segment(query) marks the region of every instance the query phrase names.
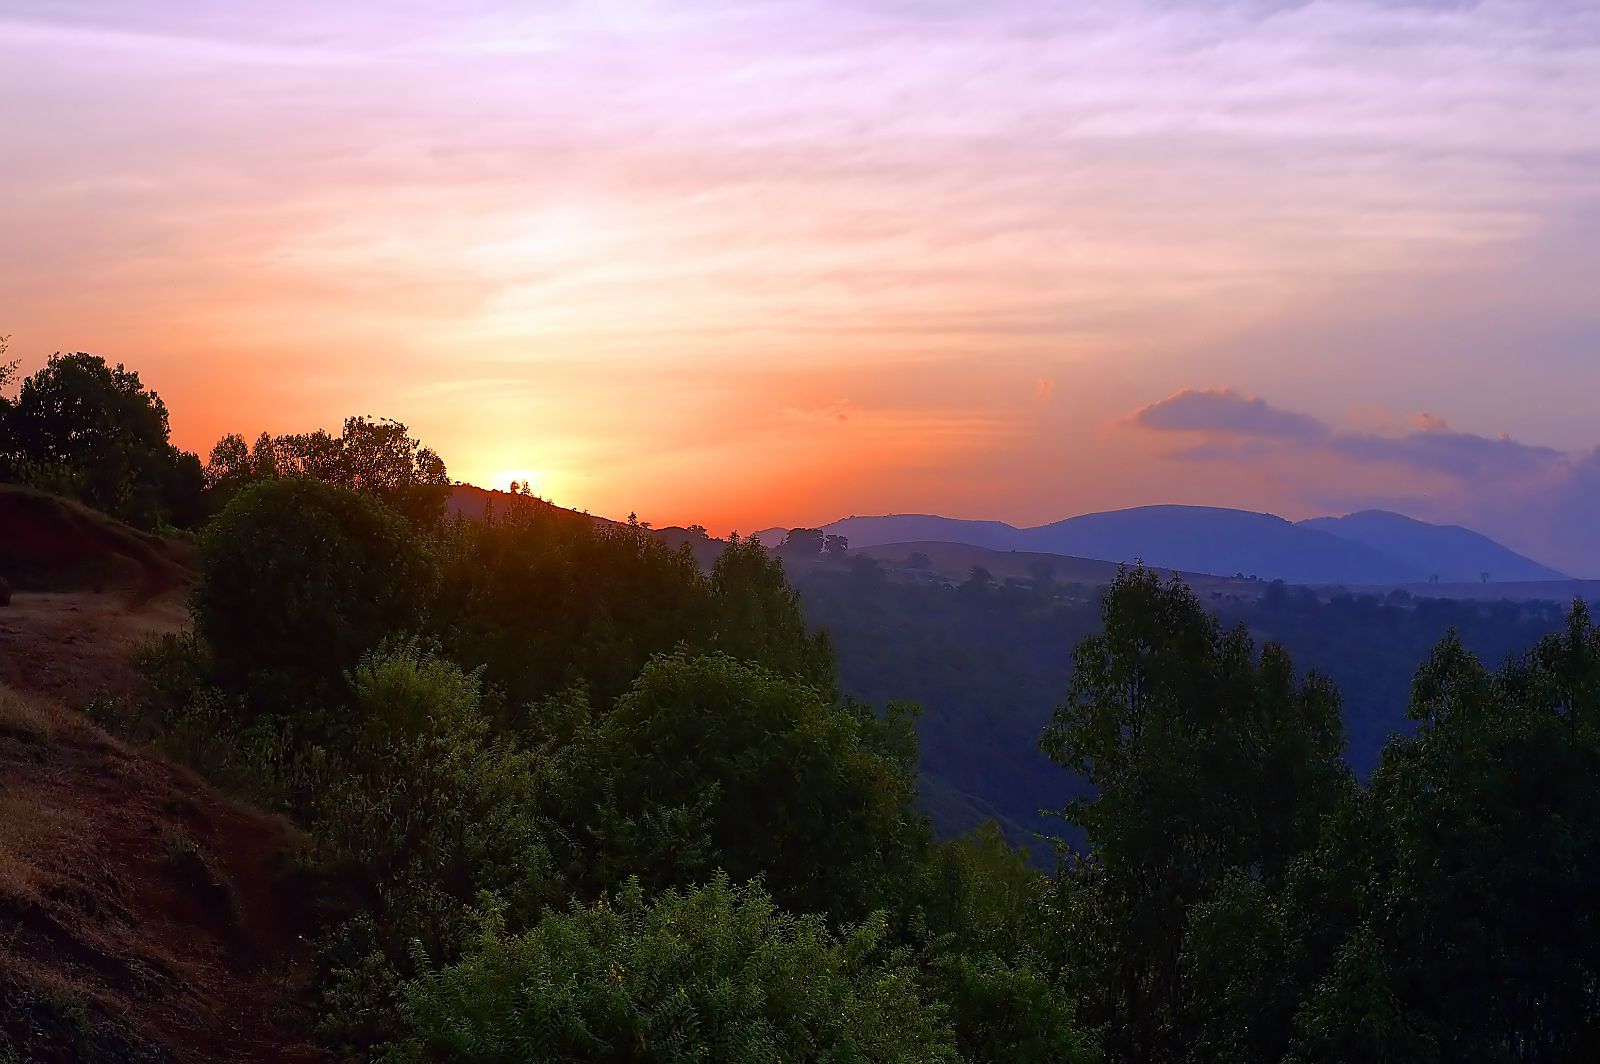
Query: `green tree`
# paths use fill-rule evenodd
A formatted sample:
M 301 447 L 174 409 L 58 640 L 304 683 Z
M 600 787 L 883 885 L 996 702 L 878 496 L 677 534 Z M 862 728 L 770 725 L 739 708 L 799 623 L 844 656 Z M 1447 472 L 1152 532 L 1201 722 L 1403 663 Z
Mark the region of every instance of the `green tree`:
M 625 884 L 615 896 L 549 916 L 522 935 L 506 935 L 491 914 L 481 935 L 458 964 L 428 972 L 404 986 L 401 1010 L 408 1033 L 382 1058 L 394 1062 L 448 1060 L 489 1064 L 539 1060 L 757 1062 L 785 1061 L 952 1062 L 960 1060 L 938 1005 L 927 1000 L 906 958 L 890 949 L 885 919 L 879 913 L 835 936 L 818 917 L 794 917 L 782 913 L 758 886 L 734 887 L 720 874 L 705 886 L 648 899 L 636 880 Z
M 631 690 L 562 753 L 551 786 L 563 792 L 559 818 L 593 855 L 592 872 L 603 889 L 633 874 L 652 890 L 702 881 L 719 867 L 740 880 L 762 876 L 778 903 L 800 911 L 826 911 L 854 920 L 877 906 L 923 834 L 923 819 L 914 811 L 914 741 L 903 715 L 880 720 L 865 709 L 839 705 L 799 680 L 721 654 L 699 657 L 680 652 L 652 660 Z
M 19 394 L 6 415 L 5 452 L 0 458 L 0 472 L 7 478 L 69 496 L 145 529 L 173 519 L 189 522 L 199 519 L 200 469 L 197 459 L 172 447 L 167 409 L 158 394 L 145 388 L 136 372 L 85 353 L 52 356 L 45 366 L 23 381 Z
M 812 557 L 822 553 L 826 540 L 824 532 L 816 528 L 794 528 L 789 530 L 783 543 L 777 548 L 780 552 L 798 557 Z
M 1069 963 L 1085 998 L 1084 1020 L 1099 1028 L 1112 1059 L 1144 1062 L 1178 1058 L 1194 1040 L 1208 987 L 1186 976 L 1183 950 L 1195 909 L 1214 898 L 1224 879 L 1234 872 L 1275 886 L 1295 857 L 1314 845 L 1322 817 L 1348 795 L 1351 783 L 1340 757 L 1343 740 L 1337 693 L 1319 676 L 1299 684 L 1286 654 L 1269 644 L 1259 657 L 1242 627 L 1224 633 L 1186 586 L 1142 568 L 1121 571 L 1105 595 L 1102 632 L 1077 647 L 1070 695 L 1047 729 L 1043 747 L 1061 765 L 1083 776 L 1089 793 L 1068 803 L 1063 815 L 1082 829 L 1090 847 L 1089 857 L 1060 878 L 1061 910 L 1072 914 L 1080 940 L 1070 945 Z
M 1055 1064 L 1095 1060 L 1091 1044 L 1078 1028 L 1073 998 L 1055 981 L 1041 928 L 1049 916 L 1043 904 L 1048 892 L 1045 879 L 991 822 L 969 835 L 929 847 L 913 878 L 900 890 L 897 900 L 911 922 L 910 937 L 918 946 L 924 970 L 937 998 L 949 1006 L 952 1026 L 965 1059 L 980 1061 Z
M 315 803 L 314 833 L 327 859 L 374 886 L 376 920 L 396 956 L 410 940 L 436 952 L 453 944 L 451 928 L 459 924 L 463 908 L 482 892 L 493 891 L 525 922 L 536 916 L 554 882 L 538 816 L 538 782 L 533 761 L 506 736 L 496 736 L 482 710 L 479 678 L 408 643 L 369 653 L 351 673 L 349 716 L 333 738 Z
M 648 659 L 683 642 L 702 647 L 712 641 L 713 610 L 710 586 L 688 550 L 673 550 L 659 538 L 639 530 L 599 523 L 526 497 L 494 512 L 487 520 L 446 523 L 437 533 L 444 575 L 431 629 L 458 661 L 486 667 L 486 680 L 503 690 L 510 716 L 571 686 L 582 686 L 602 709 L 629 688 Z
M 1491 674 L 1451 635 L 1440 644 L 1416 676 L 1412 709 L 1418 733 L 1392 742 L 1370 786 L 1369 836 L 1344 873 L 1362 882 L 1360 922 L 1350 930 L 1333 969 L 1310 1004 L 1300 1046 L 1304 1060 L 1336 1060 L 1354 1033 L 1382 1014 L 1386 1026 L 1436 1050 L 1424 1059 L 1472 1062 L 1548 1062 L 1593 1059 L 1600 1054 L 1600 843 L 1600 636 L 1582 603 L 1576 603 L 1564 632 L 1544 638 L 1531 651 Z
M 245 489 L 209 524 L 201 542 L 202 576 L 192 599 L 197 630 L 209 650 L 219 683 L 259 711 L 324 708 L 347 670 L 388 635 L 416 630 L 435 589 L 437 566 L 413 527 L 377 499 L 313 480 L 289 479 L 257 483 Z
M 825 632 L 809 633 L 798 593 L 788 584 L 782 563 L 753 539 L 740 540 L 735 535 L 714 564 L 710 578 L 714 616 L 711 648 L 741 659 L 753 661 L 810 683 L 831 700 L 838 684 L 833 649 Z

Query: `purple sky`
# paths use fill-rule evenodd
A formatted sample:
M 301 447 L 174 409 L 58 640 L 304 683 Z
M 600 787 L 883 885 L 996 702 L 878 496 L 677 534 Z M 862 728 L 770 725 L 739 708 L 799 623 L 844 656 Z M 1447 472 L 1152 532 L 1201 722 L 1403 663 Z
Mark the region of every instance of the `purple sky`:
M 407 419 L 466 479 L 494 484 L 525 473 L 558 501 L 603 512 L 743 528 L 910 509 L 1027 523 L 1151 501 L 1238 505 L 1297 517 L 1375 505 L 1472 524 L 1555 565 L 1600 576 L 1600 462 L 1592 410 L 1600 368 L 1600 2 L 1060 3 L 372 3 L 0 0 L 0 106 L 7 122 L 0 178 L 0 329 L 29 370 L 53 350 L 87 349 L 137 366 L 170 402 L 180 443 L 204 451 L 222 431 L 298 430 L 362 411 Z

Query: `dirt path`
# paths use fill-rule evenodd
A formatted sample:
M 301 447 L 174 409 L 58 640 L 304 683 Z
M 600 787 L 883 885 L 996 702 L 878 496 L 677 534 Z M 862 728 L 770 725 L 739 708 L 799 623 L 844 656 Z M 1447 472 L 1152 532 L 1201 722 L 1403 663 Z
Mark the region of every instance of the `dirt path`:
M 9 607 L 0 608 L 0 683 L 17 691 L 42 695 L 77 709 L 98 695 L 125 695 L 135 690 L 139 680 L 133 661 L 137 646 L 153 637 L 180 630 L 186 621 L 185 589 L 173 589 L 141 603 L 119 592 L 15 592 Z
M 0 612 L 0 1050 L 10 1043 L 29 1061 L 310 1061 L 324 1058 L 303 1042 L 310 1022 L 304 999 L 308 886 L 292 864 L 293 833 L 285 823 L 228 801 L 181 768 L 108 737 L 73 708 L 102 693 L 127 694 L 138 683 L 132 652 L 144 639 L 180 628 L 185 618 L 181 591 L 137 605 L 112 594 L 23 592 Z

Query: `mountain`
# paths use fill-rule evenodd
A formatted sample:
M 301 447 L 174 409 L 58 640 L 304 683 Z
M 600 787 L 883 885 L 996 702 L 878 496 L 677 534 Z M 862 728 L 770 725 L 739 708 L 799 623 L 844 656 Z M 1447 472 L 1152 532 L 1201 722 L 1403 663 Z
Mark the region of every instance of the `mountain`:
M 916 542 L 960 543 L 999 551 L 1026 551 L 1116 562 L 1142 561 L 1154 567 L 1227 576 L 1238 573 L 1300 584 L 1385 585 L 1425 583 L 1435 576 L 1444 581 L 1478 581 L 1486 571 L 1494 581 L 1549 581 L 1566 579 L 1562 574 L 1524 557 L 1475 532 L 1454 526 L 1437 526 L 1380 510 L 1295 523 L 1273 515 L 1215 507 L 1160 505 L 1089 514 L 1031 528 L 1020 528 L 1000 522 L 963 520 L 923 514 L 849 517 L 825 526 L 825 532 L 847 536 L 852 550 Z
M 1418 570 L 1373 548 L 1317 529 L 1299 526 L 1276 516 L 1229 509 L 1189 506 L 1150 506 L 1075 517 L 1022 532 L 1028 549 L 1115 561 L 1141 560 L 1158 567 L 1223 575 L 1239 573 L 1303 584 L 1375 584 L 1404 582 L 1420 578 Z
M 1388 511 L 1368 510 L 1341 517 L 1323 517 L 1300 522 L 1300 527 L 1312 528 L 1365 545 L 1446 582 L 1467 582 L 1480 580 L 1485 572 L 1493 582 L 1552 581 L 1568 580 L 1568 576 L 1525 557 L 1474 531 L 1458 526 L 1433 525 Z

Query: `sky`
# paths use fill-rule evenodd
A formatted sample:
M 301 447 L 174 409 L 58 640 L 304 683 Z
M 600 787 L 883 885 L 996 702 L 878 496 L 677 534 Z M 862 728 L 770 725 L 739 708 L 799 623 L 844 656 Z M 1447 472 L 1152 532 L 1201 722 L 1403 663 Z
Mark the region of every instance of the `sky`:
M 403 420 L 466 481 L 500 487 L 516 476 L 564 506 L 727 532 L 885 512 L 929 512 L 1030 524 L 1121 506 L 1173 502 L 1244 507 L 1298 518 L 1378 506 L 1475 527 L 1576 575 L 1600 576 L 1600 432 L 1592 415 L 1600 374 L 1600 0 L 1336 0 L 1120 0 L 1116 2 L 681 0 L 671 2 L 0 0 L 0 330 L 28 372 L 56 351 L 86 350 L 135 367 L 171 408 L 175 442 L 204 454 L 223 432 L 305 431 L 359 412 Z

